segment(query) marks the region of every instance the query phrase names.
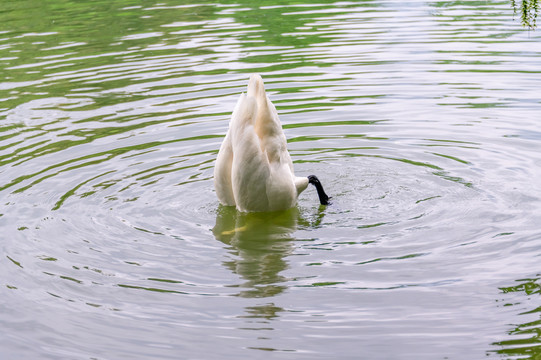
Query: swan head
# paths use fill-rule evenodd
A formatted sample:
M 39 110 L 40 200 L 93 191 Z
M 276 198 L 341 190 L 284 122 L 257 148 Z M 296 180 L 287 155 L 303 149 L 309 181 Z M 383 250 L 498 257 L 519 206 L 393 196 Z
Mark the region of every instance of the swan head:
M 329 205 L 330 203 L 329 201 L 330 197 L 325 193 L 322 185 L 318 178 L 314 175 L 310 175 L 309 177 L 308 175 L 308 182 L 316 187 L 316 188 L 320 202 L 321 205 Z

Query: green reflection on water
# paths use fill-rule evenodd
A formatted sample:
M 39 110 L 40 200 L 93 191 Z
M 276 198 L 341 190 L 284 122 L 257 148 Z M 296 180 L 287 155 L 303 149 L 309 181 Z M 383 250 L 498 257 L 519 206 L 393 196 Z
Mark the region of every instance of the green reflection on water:
M 90 86 L 93 91 L 121 88 L 134 83 L 147 81 L 144 73 L 153 69 L 147 64 L 135 64 L 136 60 L 146 56 L 182 55 L 187 58 L 214 53 L 210 48 L 192 46 L 183 47 L 180 52 L 178 45 L 192 36 L 192 33 L 168 35 L 167 31 L 175 30 L 161 25 L 184 22 L 209 21 L 220 17 L 216 13 L 219 9 L 213 6 L 201 5 L 196 9 L 188 7 L 176 7 L 172 9 L 152 7 L 145 13 L 140 1 L 127 0 L 117 1 L 56 1 L 24 0 L 5 4 L 10 4 L 0 14 L 0 32 L 4 32 L 0 44 L 0 65 L 5 71 L 0 71 L 0 82 L 7 82 L 7 88 L 15 89 L 9 93 L 0 92 L 1 107 L 11 108 L 45 96 L 63 96 Z M 124 63 L 120 76 L 104 81 L 103 76 L 96 77 L 97 73 L 117 68 Z M 98 98 L 100 105 L 118 102 L 118 94 Z M 166 76 L 184 74 L 183 70 L 170 68 Z M 148 49 L 157 42 L 158 36 L 161 47 Z M 145 6 L 154 5 L 148 1 Z M 150 32 L 157 36 L 147 36 Z M 93 77 L 97 80 L 88 82 Z
M 274 74 L 275 78 L 287 79 L 296 76 L 318 76 L 326 73 L 308 70 L 336 65 L 346 60 L 311 51 L 303 53 L 303 49 L 313 49 L 322 43 L 329 50 L 332 30 L 324 24 L 313 25 L 323 15 L 309 10 L 339 9 L 332 15 L 346 15 L 351 7 L 378 6 L 378 2 L 345 2 L 337 4 L 333 1 L 274 1 L 275 7 L 268 7 L 249 1 L 217 1 L 210 5 L 198 5 L 196 1 L 184 0 L 182 4 L 196 7 L 174 6 L 134 0 L 107 1 L 41 0 L 5 1 L 0 16 L 0 39 L 0 50 L 0 82 L 6 86 L 0 92 L 0 112 L 45 97 L 89 97 L 91 101 L 73 106 L 78 111 L 87 111 L 151 98 L 151 91 L 169 89 L 170 85 L 154 84 L 131 91 L 124 89 L 131 85 L 188 75 L 215 75 L 233 72 L 274 71 L 305 67 L 294 72 Z M 275 296 L 286 290 L 288 279 L 281 274 L 289 267 L 287 259 L 294 250 L 293 234 L 301 220 L 297 209 L 278 214 L 242 214 L 233 209 L 221 208 L 217 217 L 213 235 L 227 246 L 230 258 L 222 264 L 242 279 L 237 296 L 249 298 L 263 298 Z M 22 135 L 28 136 L 1 147 L 2 150 L 26 144 L 0 159 L 0 166 L 19 163 L 94 142 L 99 139 L 113 136 L 167 122 L 198 118 L 205 115 L 191 114 L 185 108 L 167 112 L 162 110 L 159 115 L 178 115 L 164 120 L 152 120 L 125 127 L 100 126 L 94 129 L 71 129 L 57 136 L 73 136 L 76 140 L 46 140 L 28 144 L 28 139 L 61 130 L 37 125 L 28 128 L 21 124 L 2 124 L 0 142 Z M 152 142 L 100 152 L 87 153 L 64 162 L 42 164 L 30 174 L 16 174 L 0 185 L 0 191 L 29 180 L 33 182 L 14 191 L 21 192 L 52 176 L 87 166 L 105 163 L 120 155 L 132 156 L 134 151 L 150 151 L 176 141 L 211 139 L 218 136 L 208 135 L 168 141 Z M 516 326 L 508 335 L 527 337 L 521 340 L 506 340 L 495 344 L 503 348 L 499 353 L 510 356 L 521 356 L 533 359 L 539 358 L 539 320 Z M 297 104 L 290 100 L 276 102 L 290 114 L 351 105 L 359 97 L 307 97 Z M 378 148 L 366 147 L 321 149 L 325 152 L 342 152 L 344 156 L 374 156 L 428 169 L 444 179 L 470 186 L 470 181 L 450 176 L 439 165 L 405 158 L 363 154 L 364 150 Z M 72 123 L 126 123 L 157 115 L 153 112 L 125 116 L 113 112 L 105 115 L 94 115 Z M 248 64 L 243 69 L 231 69 L 214 44 L 230 38 L 239 42 L 234 45 L 243 56 L 232 61 Z M 182 161 L 173 162 L 129 175 L 139 181 L 187 168 L 183 167 L 168 168 Z M 326 121 L 300 124 L 286 124 L 283 128 L 371 125 L 376 121 Z M 248 316 L 272 318 L 284 310 L 271 304 L 246 308 Z M 529 296 L 539 296 L 538 279 L 526 279 L 506 292 L 524 293 Z M 87 183 L 111 172 L 99 173 L 68 190 L 55 204 L 55 210 Z M 279 94 L 296 93 L 329 85 L 326 78 L 326 84 L 314 82 L 301 88 L 291 86 L 273 90 Z M 219 28 L 203 28 L 206 23 L 225 18 L 236 23 L 231 33 Z M 160 288 L 120 284 L 119 287 L 157 292 L 184 293 Z M 440 7 L 489 5 L 481 2 L 437 2 Z M 470 66 L 468 70 L 447 70 L 447 72 L 497 72 L 493 70 L 473 69 L 481 63 L 459 61 Z M 188 45 L 189 41 L 198 37 L 197 31 L 215 40 L 201 45 Z M 215 4 L 229 4 L 249 9 L 223 15 L 224 8 Z M 467 107 L 491 108 L 505 103 L 488 102 L 463 104 Z M 183 83 L 173 85 L 182 90 L 193 91 L 194 80 L 181 79 Z M 318 140 L 334 135 L 314 136 L 295 137 L 289 142 Z M 38 109 L 71 111 L 66 102 Z M 294 6 L 284 14 L 283 5 L 308 4 L 296 14 Z M 215 68 L 194 70 L 192 64 L 207 64 L 216 62 Z M 387 140 L 356 134 L 346 134 L 339 137 Z M 466 164 L 470 162 L 445 154 L 431 154 Z M 93 187 L 111 186 L 119 180 L 107 179 Z M 152 61 L 158 59 L 163 73 L 155 73 Z M 341 283 L 317 282 L 310 286 L 333 286 Z M 267 51 L 271 47 L 296 50 L 292 52 Z M 163 284 L 175 281 L 152 278 L 148 280 Z M 464 16 L 449 21 L 463 21 L 472 17 Z M 498 55 L 476 51 L 476 56 Z M 7 257 L 16 266 L 23 267 L 17 260 Z M 346 80 L 340 73 L 332 81 Z M 523 314 L 540 313 L 538 307 Z M 71 282 L 79 282 L 76 278 L 60 277 Z M 364 228 L 375 227 L 386 223 L 375 223 Z M 186 116 L 178 117 L 180 111 L 188 112 Z M 380 64 L 393 63 L 379 59 Z M 304 35 L 300 35 L 299 28 L 304 28 Z M 368 96 L 377 99 L 386 95 Z M 60 127 L 64 118 L 57 118 Z M 185 67 L 180 61 L 189 61 Z
M 500 288 L 502 293 L 510 295 L 514 294 L 526 296 L 523 301 L 503 304 L 507 307 L 518 307 L 520 312 L 517 315 L 524 316 L 528 316 L 537 315 L 538 319 L 521 324 L 515 324 L 513 329 L 509 331 L 510 339 L 492 343 L 501 348 L 494 352 L 504 355 L 510 358 L 537 360 L 541 358 L 541 306 L 536 306 L 532 309 L 524 311 L 525 303 L 529 304 L 531 302 L 538 305 L 541 294 L 541 274 L 536 275 L 538 277 L 521 279 L 517 280 L 518 285 Z
M 124 284 L 117 284 L 118 287 L 129 289 L 141 290 L 153 292 L 163 293 L 184 294 L 188 294 L 188 293 L 180 291 L 175 290 L 171 290 L 159 288 L 151 287 L 145 287 L 132 285 Z

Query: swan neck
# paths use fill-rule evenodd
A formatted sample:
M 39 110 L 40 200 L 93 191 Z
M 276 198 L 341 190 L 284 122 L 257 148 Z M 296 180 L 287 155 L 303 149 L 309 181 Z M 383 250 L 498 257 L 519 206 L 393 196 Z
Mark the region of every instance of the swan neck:
M 329 198 L 325 192 L 321 183 L 318 178 L 314 175 L 310 175 L 309 177 L 308 175 L 309 183 L 313 185 L 314 185 L 317 191 L 321 206 L 322 205 L 328 205 L 329 203 Z

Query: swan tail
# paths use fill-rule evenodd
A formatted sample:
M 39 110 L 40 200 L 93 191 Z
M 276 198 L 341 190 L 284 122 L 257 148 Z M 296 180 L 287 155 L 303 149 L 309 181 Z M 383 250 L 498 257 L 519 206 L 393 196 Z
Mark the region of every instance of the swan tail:
M 283 131 L 282 126 L 276 108 L 267 96 L 262 78 L 257 73 L 250 76 L 247 93 L 247 97 L 253 97 L 257 104 L 257 113 L 255 119 L 255 131 L 260 141 L 261 148 L 266 154 L 270 163 L 277 164 L 286 164 L 293 173 L 293 166 L 291 158 L 287 150 L 287 141 Z

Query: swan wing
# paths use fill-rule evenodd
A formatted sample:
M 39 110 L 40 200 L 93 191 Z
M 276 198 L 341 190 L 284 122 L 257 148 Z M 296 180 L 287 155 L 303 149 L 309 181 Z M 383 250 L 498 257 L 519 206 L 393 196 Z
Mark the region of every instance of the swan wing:
M 232 129 L 237 126 L 238 121 L 237 120 L 241 105 L 244 99 L 244 95 L 241 95 L 233 111 L 230 121 L 227 133 L 221 145 L 214 168 L 214 184 L 218 199 L 223 205 L 230 206 L 235 206 L 236 204 L 233 191 L 232 180 L 233 146 L 232 148 Z
M 230 131 L 228 131 L 221 145 L 214 168 L 214 184 L 218 199 L 223 205 L 230 206 L 234 206 L 236 205 L 232 186 L 231 175 L 233 156 Z

